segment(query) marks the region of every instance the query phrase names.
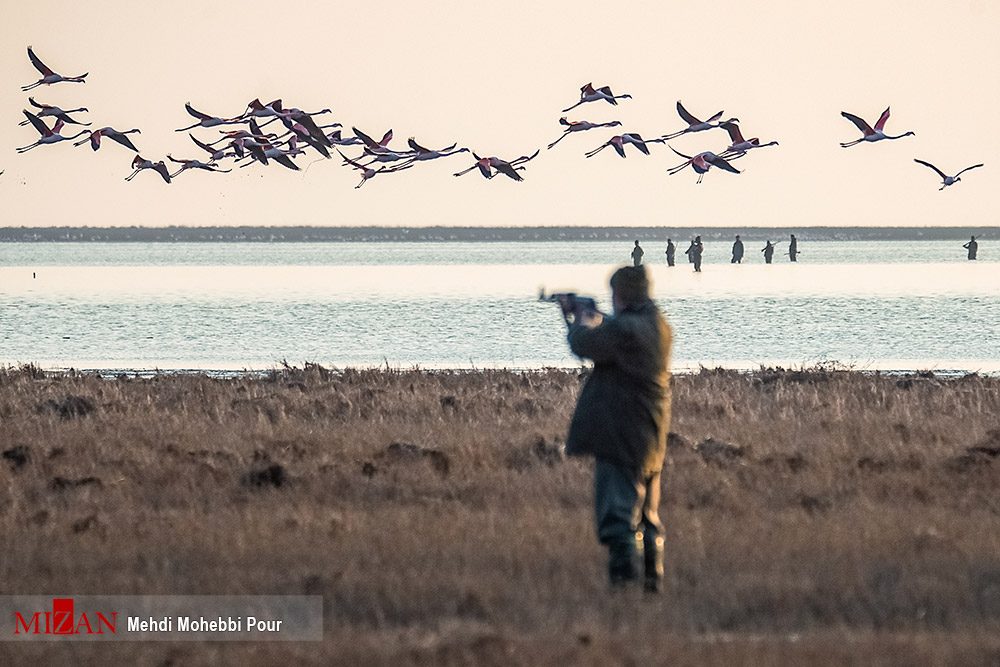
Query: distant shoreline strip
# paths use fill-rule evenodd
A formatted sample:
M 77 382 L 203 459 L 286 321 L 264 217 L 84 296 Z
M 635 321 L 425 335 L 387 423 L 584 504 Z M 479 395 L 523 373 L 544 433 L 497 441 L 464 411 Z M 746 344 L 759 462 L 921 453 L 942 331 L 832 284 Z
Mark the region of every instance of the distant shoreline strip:
M 0 243 L 78 242 L 169 243 L 295 243 L 353 242 L 360 243 L 405 242 L 619 242 L 638 240 L 642 242 L 664 242 L 668 237 L 682 242 L 699 235 L 708 240 L 731 240 L 737 233 L 750 240 L 762 239 L 784 240 L 793 232 L 800 241 L 948 241 L 967 240 L 972 235 L 988 240 L 1000 238 L 1000 227 L 830 227 L 826 226 L 776 227 L 589 227 L 567 226 L 503 227 L 314 227 L 302 226 L 270 227 L 0 227 Z

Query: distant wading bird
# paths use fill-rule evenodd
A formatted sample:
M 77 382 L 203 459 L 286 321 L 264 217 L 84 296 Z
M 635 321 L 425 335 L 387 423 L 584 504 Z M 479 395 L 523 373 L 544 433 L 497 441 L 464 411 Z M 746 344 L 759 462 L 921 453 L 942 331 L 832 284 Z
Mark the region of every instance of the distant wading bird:
M 604 100 L 613 105 L 617 105 L 617 99 L 631 99 L 631 95 L 627 94 L 618 95 L 614 95 L 609 86 L 604 86 L 595 90 L 591 82 L 581 87 L 580 100 L 575 104 L 563 110 L 563 113 L 567 112 L 580 105 L 588 102 Z
M 883 129 L 890 115 L 890 109 L 888 106 L 880 117 L 873 129 L 868 123 L 858 116 L 845 112 L 841 112 L 842 116 L 854 123 L 857 128 L 863 132 L 863 136 L 859 139 L 853 141 L 840 143 L 841 147 L 847 148 L 862 142 L 874 142 L 886 139 L 897 139 L 916 134 L 910 131 L 898 136 L 891 136 L 884 133 Z
M 933 165 L 927 162 L 917 159 L 913 159 L 917 163 L 925 166 L 935 171 L 942 179 L 942 185 L 939 189 L 939 191 L 961 180 L 958 176 L 967 171 L 984 166 L 982 163 L 965 168 L 953 176 L 949 176 Z
M 731 118 L 723 122 L 719 122 L 724 112 L 720 111 L 715 114 L 705 121 L 702 121 L 690 114 L 683 106 L 679 99 L 676 104 L 676 108 L 678 113 L 683 120 L 688 123 L 688 127 L 680 131 L 665 135 L 661 138 L 670 139 L 689 133 L 698 132 L 721 126 L 727 123 L 739 123 L 739 118 Z
M 28 56 L 33 66 L 43 75 L 41 79 L 32 84 L 21 87 L 22 91 L 30 90 L 40 85 L 49 85 L 60 82 L 72 82 L 85 83 L 84 79 L 88 76 L 89 72 L 84 74 L 72 77 L 65 77 L 54 72 L 43 63 L 34 53 L 31 46 L 27 46 L 27 50 Z
M 646 143 L 665 143 L 666 139 L 643 140 L 639 134 L 633 133 L 627 133 L 614 136 L 605 143 L 597 148 L 585 153 L 587 158 L 592 157 L 611 145 L 622 158 L 626 157 L 624 148 L 625 144 L 631 144 L 635 146 L 645 155 L 650 155 Z
M 110 127 L 106 127 L 90 132 L 89 137 L 74 143 L 74 146 L 81 146 L 89 141 L 94 151 L 99 149 L 102 136 L 114 141 L 135 152 L 139 152 L 132 142 L 125 135 L 133 133 L 142 133 L 138 128 L 120 132 Z
M 27 99 L 31 105 L 39 109 L 36 115 L 39 117 L 45 117 L 50 116 L 64 121 L 65 124 L 76 124 L 86 126 L 92 125 L 90 123 L 83 123 L 74 120 L 68 116 L 69 113 L 82 112 L 88 112 L 88 109 L 84 107 L 68 110 L 64 110 L 56 106 L 36 102 L 32 96 Z M 27 125 L 28 121 L 24 120 L 19 123 L 19 126 Z
M 71 136 L 63 136 L 59 133 L 64 125 L 64 121 L 60 119 L 55 124 L 50 130 L 42 119 L 26 110 L 23 110 L 24 115 L 36 130 L 41 134 L 41 138 L 34 143 L 27 146 L 16 149 L 18 153 L 23 153 L 40 145 L 51 144 L 66 140 L 71 140 L 89 132 L 85 130 L 81 130 L 78 134 Z
M 622 125 L 620 121 L 613 121 L 605 123 L 593 123 L 586 121 L 568 121 L 566 117 L 559 118 L 559 124 L 566 126 L 566 128 L 558 139 L 548 145 L 546 149 L 550 149 L 571 133 L 584 131 L 596 128 L 618 126 Z
M 673 175 L 681 171 L 689 165 L 699 174 L 697 183 L 700 184 L 704 175 L 713 166 L 738 175 L 740 171 L 731 166 L 725 159 L 711 152 L 702 152 L 692 157 L 679 152 L 671 146 L 669 147 L 678 155 L 687 159 L 687 161 L 675 167 L 668 169 L 668 174 Z

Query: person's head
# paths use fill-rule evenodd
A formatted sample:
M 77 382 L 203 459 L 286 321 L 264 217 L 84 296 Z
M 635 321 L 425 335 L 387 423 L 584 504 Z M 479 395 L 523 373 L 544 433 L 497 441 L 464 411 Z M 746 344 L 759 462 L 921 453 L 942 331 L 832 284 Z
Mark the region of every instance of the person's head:
M 639 240 L 635 240 L 635 246 L 639 246 Z
M 794 234 L 792 234 L 790 235 L 791 239 L 795 239 L 796 238 Z
M 701 242 L 701 238 L 699 234 L 698 236 L 695 237 L 695 241 L 696 243 L 700 243 Z
M 615 271 L 610 280 L 610 285 L 612 289 L 612 301 L 614 312 L 618 313 L 628 308 L 640 305 L 649 299 L 649 282 L 645 268 L 641 266 L 624 266 Z
M 668 237 L 667 242 L 668 244 L 672 242 L 671 238 Z
M 738 242 L 740 239 L 740 235 L 736 235 L 735 238 Z
M 973 235 L 971 238 L 972 241 L 975 241 L 976 237 Z

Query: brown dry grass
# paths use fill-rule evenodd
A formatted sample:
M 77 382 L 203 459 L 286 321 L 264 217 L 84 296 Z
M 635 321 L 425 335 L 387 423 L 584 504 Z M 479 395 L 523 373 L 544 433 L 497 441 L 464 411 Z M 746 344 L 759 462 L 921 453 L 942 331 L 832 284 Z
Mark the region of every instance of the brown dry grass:
M 591 472 L 588 462 L 562 459 L 559 449 L 581 382 L 575 371 L 507 372 L 331 371 L 313 367 L 276 370 L 266 379 L 165 375 L 145 379 L 46 374 L 30 367 L 0 370 L 0 577 L 5 594 L 323 594 L 327 629 L 323 644 L 0 644 L 0 660 L 18 664 L 266 665 L 609 664 L 997 664 L 1000 660 L 1000 379 L 869 375 L 843 371 L 709 371 L 675 378 L 672 463 L 663 477 L 662 515 L 667 529 L 668 593 L 656 599 L 609 594 L 591 520 Z

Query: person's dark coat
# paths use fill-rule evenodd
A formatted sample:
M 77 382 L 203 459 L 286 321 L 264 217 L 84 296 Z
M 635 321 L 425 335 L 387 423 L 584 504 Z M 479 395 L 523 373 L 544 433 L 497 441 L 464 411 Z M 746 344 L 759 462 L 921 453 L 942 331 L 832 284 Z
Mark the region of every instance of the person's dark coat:
M 566 450 L 569 455 L 591 455 L 632 470 L 652 473 L 662 469 L 670 423 L 671 396 L 668 365 L 672 336 L 670 328 L 653 302 L 649 300 L 641 305 L 605 318 L 599 326 L 590 328 L 574 324 L 567 335 L 571 349 L 577 356 L 594 360 L 594 369 L 581 391 L 568 434 Z

